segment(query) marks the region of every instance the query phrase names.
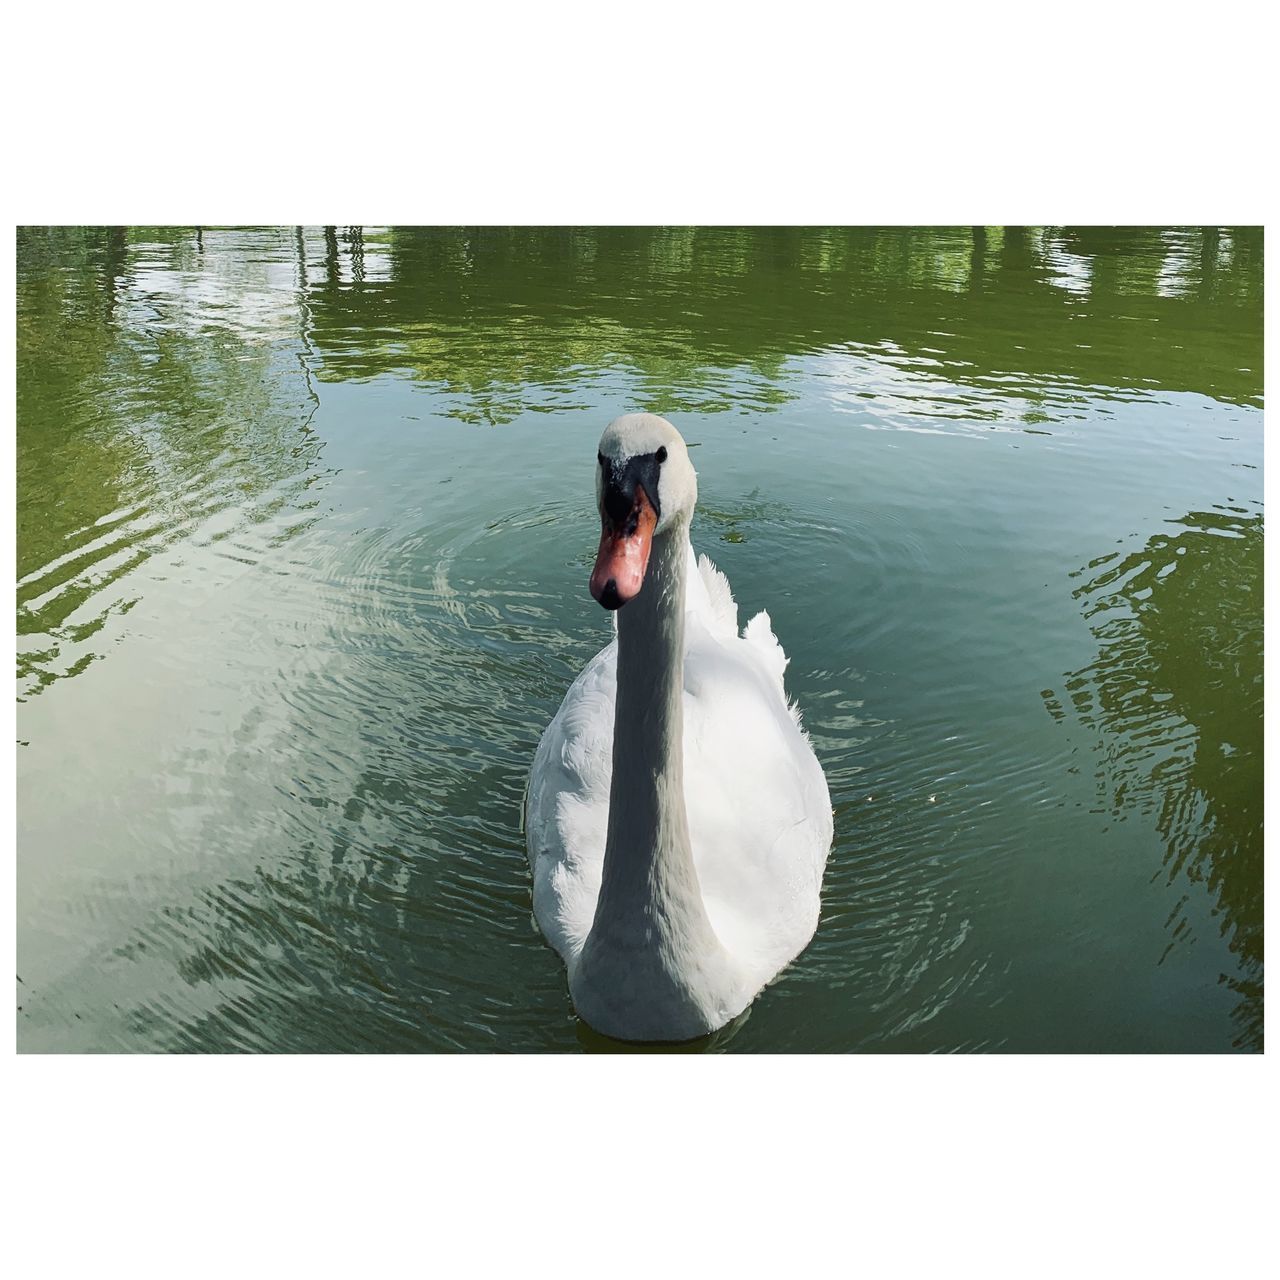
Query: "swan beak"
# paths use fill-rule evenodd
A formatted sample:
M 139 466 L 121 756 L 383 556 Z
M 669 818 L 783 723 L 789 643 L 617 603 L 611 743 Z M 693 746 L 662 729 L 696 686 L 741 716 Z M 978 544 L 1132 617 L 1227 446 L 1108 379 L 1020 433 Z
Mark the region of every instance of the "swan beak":
M 643 486 L 637 483 L 630 509 L 617 521 L 607 510 L 602 517 L 602 530 L 596 562 L 590 581 L 590 593 L 607 610 L 616 610 L 636 596 L 642 587 L 651 550 L 653 531 L 659 518 Z

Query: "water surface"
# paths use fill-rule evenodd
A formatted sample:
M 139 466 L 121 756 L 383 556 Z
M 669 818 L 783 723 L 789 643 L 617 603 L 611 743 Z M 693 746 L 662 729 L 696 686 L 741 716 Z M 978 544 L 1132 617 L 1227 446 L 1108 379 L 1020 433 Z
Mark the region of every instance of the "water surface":
M 593 458 L 603 424 L 632 409 L 665 413 L 693 445 L 701 493 L 693 540 L 727 572 L 744 616 L 767 607 L 791 662 L 787 676 L 831 785 L 837 830 L 816 940 L 736 1025 L 700 1048 L 730 1051 L 1217 1051 L 1262 1048 L 1262 239 L 1250 229 L 476 230 L 95 228 L 18 232 L 18 1039 L 24 1051 L 524 1051 L 610 1048 L 574 1018 L 561 965 L 533 928 L 519 812 L 536 741 L 577 671 L 608 638 L 608 619 L 585 591 L 594 551 Z

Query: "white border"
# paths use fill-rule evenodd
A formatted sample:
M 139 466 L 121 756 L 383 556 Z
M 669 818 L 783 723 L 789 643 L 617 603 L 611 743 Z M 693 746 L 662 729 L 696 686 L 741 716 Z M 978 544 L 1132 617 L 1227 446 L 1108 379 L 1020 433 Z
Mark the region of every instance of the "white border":
M 6 196 L 15 222 L 1132 222 L 1266 221 L 1273 140 L 1261 8 L 1238 4 L 912 5 L 881 11 L 805 3 L 763 8 L 685 3 L 612 7 L 584 4 L 470 6 L 463 12 L 330 5 L 58 5 L 7 17 Z M 383 1275 L 400 1266 L 452 1275 L 603 1269 L 622 1276 L 704 1270 L 757 1276 L 830 1269 L 876 1275 L 1200 1275 L 1257 1265 L 1265 1236 L 1265 1162 L 1275 1141 L 1273 1073 L 1266 1058 L 283 1059 L 9 1058 L 11 1252 L 22 1274 Z M 6 313 L 6 461 L 13 465 L 13 306 Z M 12 553 L 12 504 L 3 531 Z

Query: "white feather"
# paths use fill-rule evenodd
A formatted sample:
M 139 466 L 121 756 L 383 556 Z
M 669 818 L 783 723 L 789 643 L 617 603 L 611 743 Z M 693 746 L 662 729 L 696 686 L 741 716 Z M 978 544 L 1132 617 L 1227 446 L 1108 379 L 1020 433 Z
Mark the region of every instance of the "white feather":
M 704 555 L 697 563 L 690 552 L 686 574 L 683 686 L 684 793 L 693 858 L 705 908 L 715 934 L 735 964 L 740 989 L 724 997 L 723 1007 L 734 1014 L 808 944 L 818 923 L 821 881 L 833 833 L 831 804 L 826 779 L 782 687 L 787 659 L 763 611 L 737 635 L 737 607 L 725 578 Z M 534 912 L 544 935 L 573 971 L 593 922 L 601 883 L 610 798 L 618 644 L 616 636 L 580 673 L 543 736 L 533 764 L 528 800 L 527 836 L 534 881 Z

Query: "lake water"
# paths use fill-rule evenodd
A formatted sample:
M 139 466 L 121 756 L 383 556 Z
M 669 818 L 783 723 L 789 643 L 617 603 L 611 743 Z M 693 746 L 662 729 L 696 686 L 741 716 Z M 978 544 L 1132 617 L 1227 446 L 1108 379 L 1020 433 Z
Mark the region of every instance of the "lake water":
M 25 1051 L 524 1051 L 609 1049 L 574 1017 L 561 964 L 534 930 L 521 824 L 522 792 L 538 737 L 579 668 L 609 637 L 609 619 L 586 592 L 598 531 L 592 496 L 596 439 L 611 417 L 636 409 L 666 414 L 693 445 L 701 492 L 693 542 L 728 574 L 744 618 L 765 607 L 791 660 L 787 678 L 830 782 L 837 829 L 815 941 L 736 1025 L 696 1048 L 730 1051 L 1256 1051 L 1262 1048 L 1262 233 L 1252 229 L 465 230 L 22 229 L 18 236 L 18 1046 Z

